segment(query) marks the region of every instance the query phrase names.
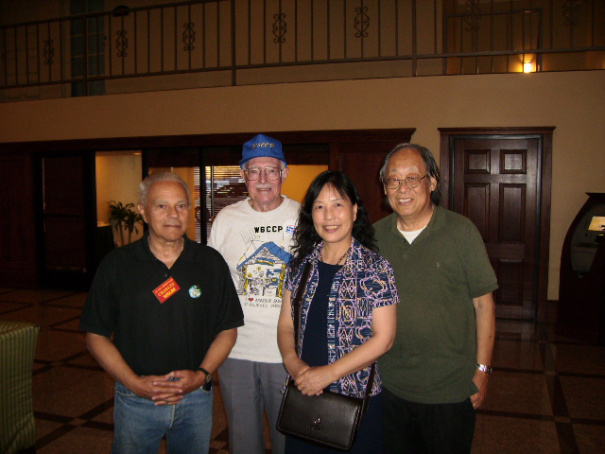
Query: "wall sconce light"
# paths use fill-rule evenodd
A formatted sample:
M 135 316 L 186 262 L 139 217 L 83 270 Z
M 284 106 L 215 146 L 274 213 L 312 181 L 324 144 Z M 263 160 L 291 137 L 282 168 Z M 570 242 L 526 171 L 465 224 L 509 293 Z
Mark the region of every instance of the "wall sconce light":
M 534 58 L 536 58 L 532 55 L 524 54 L 522 57 L 522 69 L 523 73 L 531 73 L 536 71 L 536 63 L 534 62 Z

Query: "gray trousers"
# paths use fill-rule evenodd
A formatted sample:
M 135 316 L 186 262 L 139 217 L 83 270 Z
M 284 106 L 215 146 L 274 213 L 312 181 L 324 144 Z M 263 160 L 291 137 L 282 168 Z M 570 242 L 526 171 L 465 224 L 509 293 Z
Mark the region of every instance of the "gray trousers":
M 264 412 L 267 411 L 273 454 L 283 454 L 285 450 L 285 436 L 276 429 L 277 420 L 282 398 L 281 391 L 286 379 L 287 375 L 283 364 L 265 363 L 233 359 L 227 359 L 219 369 L 220 388 L 224 403 L 228 424 L 230 454 L 264 454 L 263 425 Z

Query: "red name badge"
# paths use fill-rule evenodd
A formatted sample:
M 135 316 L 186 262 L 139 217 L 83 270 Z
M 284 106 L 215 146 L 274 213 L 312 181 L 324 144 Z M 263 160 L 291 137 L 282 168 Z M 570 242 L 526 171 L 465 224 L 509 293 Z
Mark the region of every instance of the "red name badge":
M 180 290 L 179 286 L 176 282 L 173 277 L 171 277 L 163 283 L 152 291 L 161 304 L 163 303 L 176 293 L 176 292 Z

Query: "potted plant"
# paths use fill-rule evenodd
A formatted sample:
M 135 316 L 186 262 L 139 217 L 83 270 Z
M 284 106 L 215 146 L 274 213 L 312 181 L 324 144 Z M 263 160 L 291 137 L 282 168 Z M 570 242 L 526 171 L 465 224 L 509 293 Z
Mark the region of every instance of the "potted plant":
M 134 204 L 132 203 L 123 204 L 122 202 L 111 200 L 109 202 L 110 214 L 109 219 L 120 236 L 120 246 L 130 243 L 133 231 L 138 233 L 137 224 L 144 222 L 141 215 L 133 210 Z M 125 242 L 124 234 L 125 230 L 128 233 L 127 242 Z

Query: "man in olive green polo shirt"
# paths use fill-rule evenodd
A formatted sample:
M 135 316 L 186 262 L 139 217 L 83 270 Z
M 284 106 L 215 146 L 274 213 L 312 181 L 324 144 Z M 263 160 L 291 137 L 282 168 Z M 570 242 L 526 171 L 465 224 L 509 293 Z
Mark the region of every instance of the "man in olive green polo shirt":
M 398 314 L 397 338 L 392 349 L 381 358 L 380 363 L 384 384 L 385 424 L 385 452 L 426 453 L 470 453 L 474 431 L 475 411 L 485 400 L 495 333 L 495 312 L 492 292 L 497 289 L 497 281 L 478 230 L 470 220 L 460 215 L 439 207 L 439 169 L 430 151 L 417 145 L 400 144 L 387 155 L 380 175 L 388 201 L 394 212 L 374 225 L 380 252 L 394 267 L 401 304 Z

